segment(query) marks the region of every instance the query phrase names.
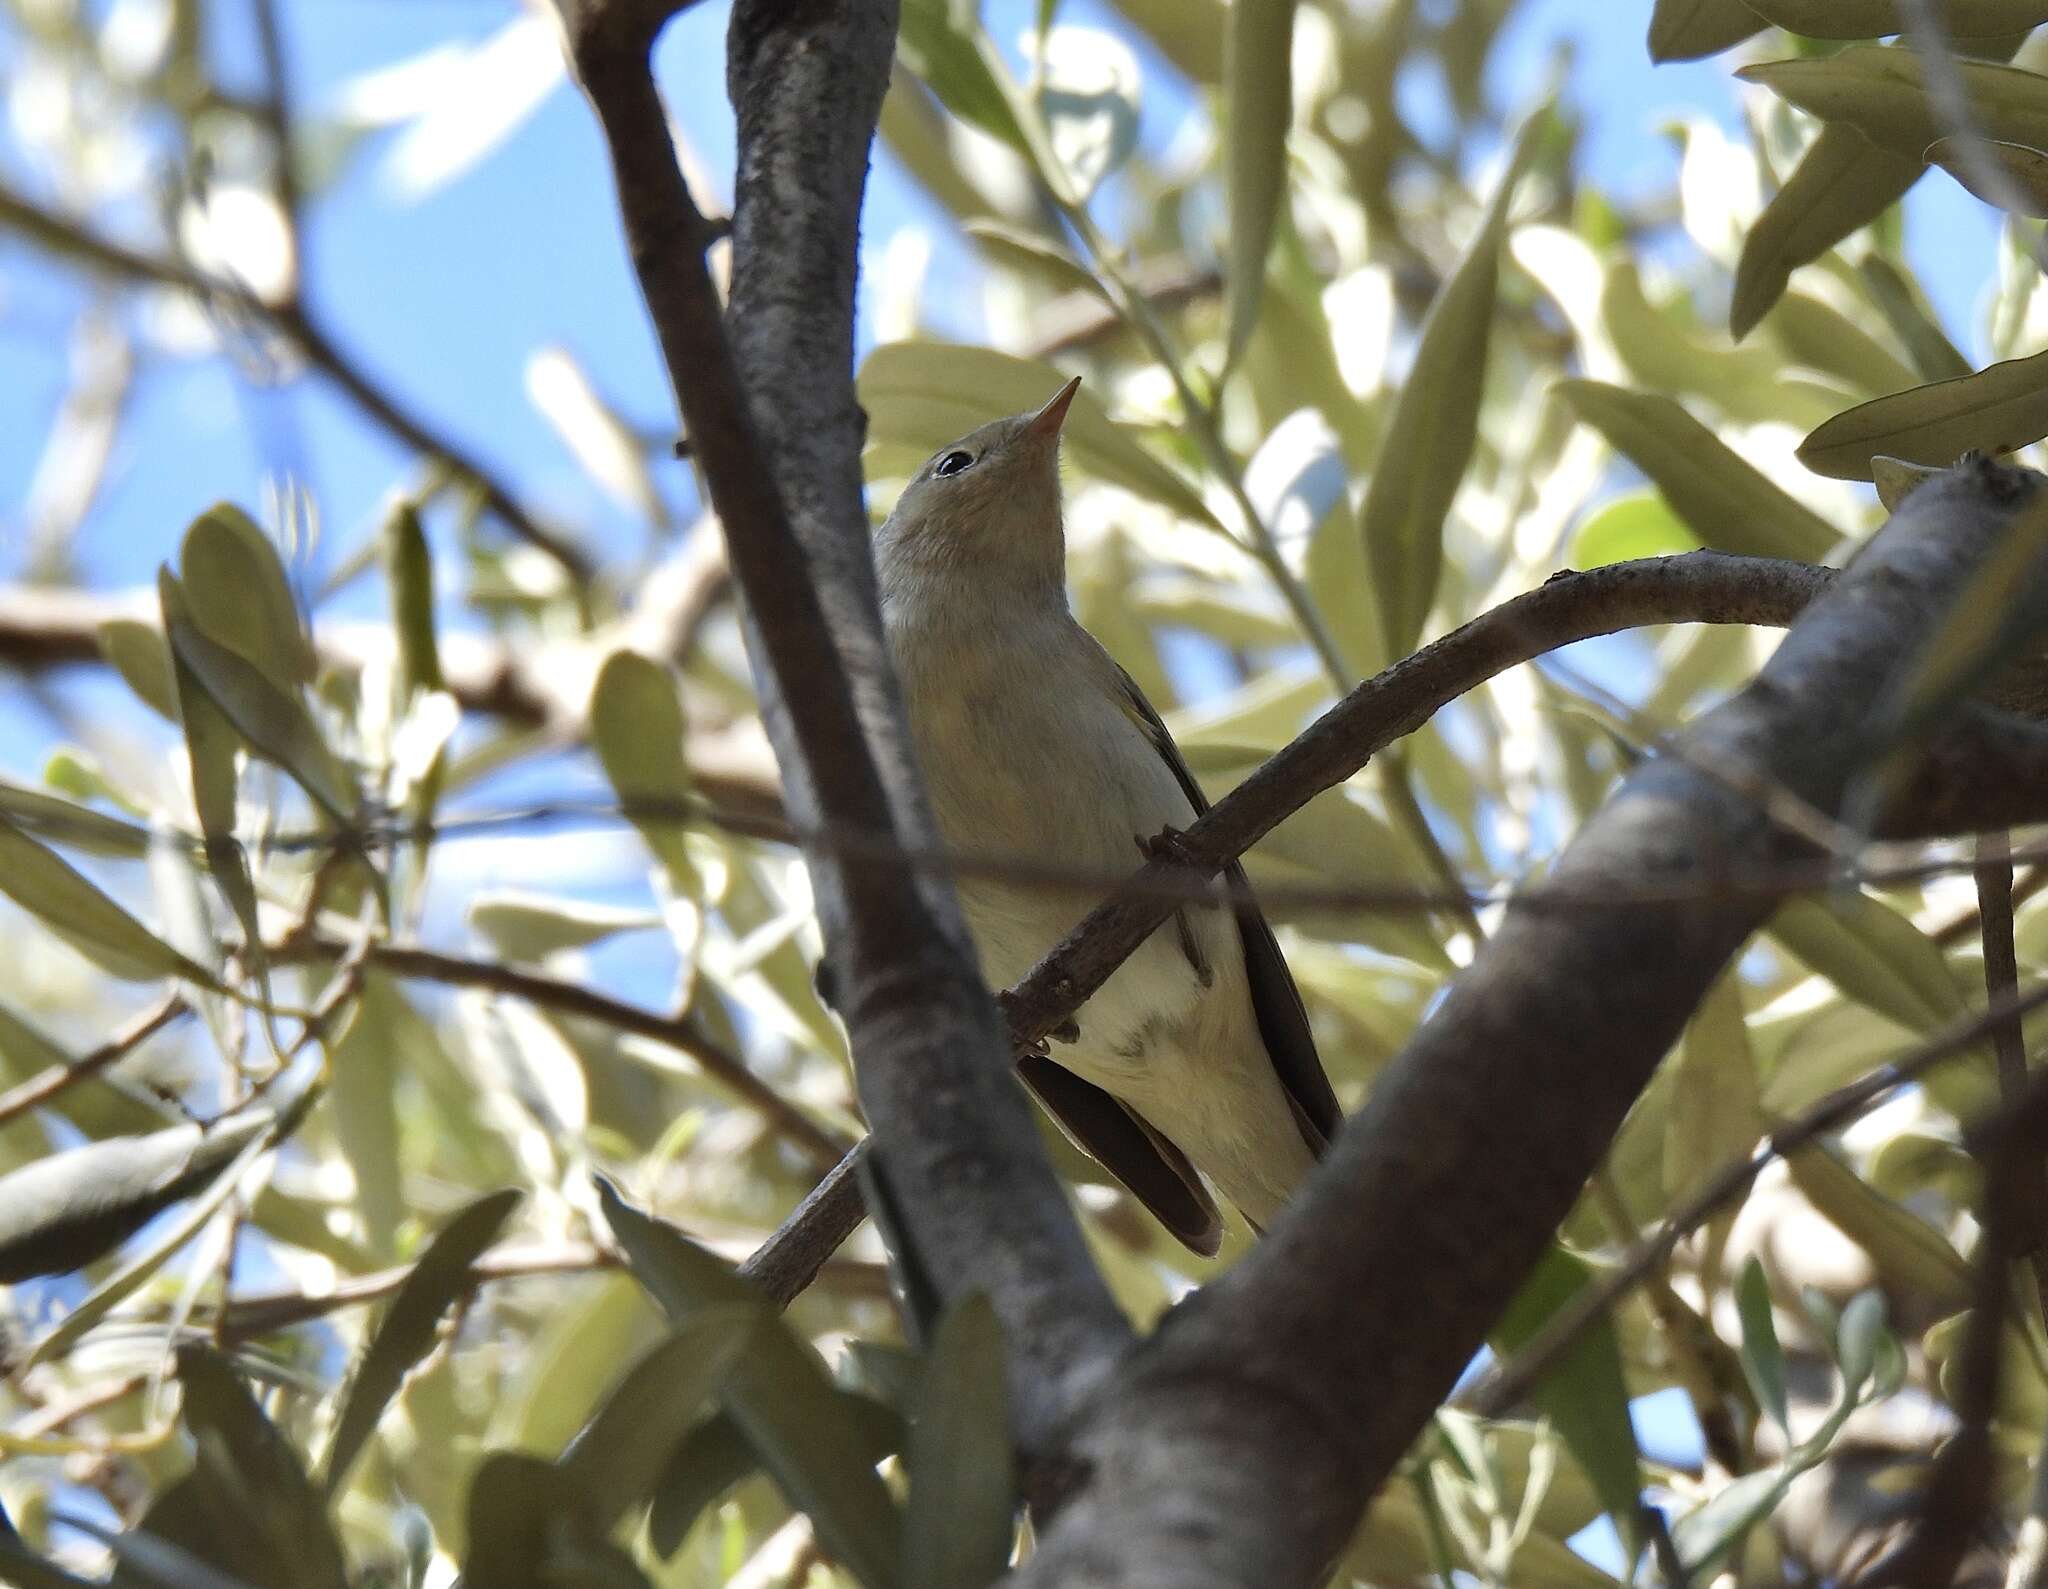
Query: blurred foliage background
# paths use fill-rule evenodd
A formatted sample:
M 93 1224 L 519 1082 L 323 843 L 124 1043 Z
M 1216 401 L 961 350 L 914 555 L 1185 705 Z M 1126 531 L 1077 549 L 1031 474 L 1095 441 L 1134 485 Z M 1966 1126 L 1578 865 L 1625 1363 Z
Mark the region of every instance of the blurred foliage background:
M 772 834 L 776 803 L 718 543 L 676 439 L 620 258 L 605 175 L 546 8 L 451 2 L 405 19 L 406 55 L 326 0 L 10 0 L 0 41 L 0 320 L 9 378 L 0 873 L 12 952 L 0 970 L 0 1579 L 176 1585 L 975 1583 L 1001 1568 L 1013 1520 L 994 1325 L 968 1308 L 921 1354 L 904 1346 L 877 1242 L 864 1230 L 779 1322 L 703 1254 L 746 1255 L 859 1134 L 842 1033 L 811 987 L 818 946 L 802 868 Z M 1629 37 L 1623 77 L 1536 46 L 1515 0 L 1149 0 L 1026 7 L 906 0 L 865 268 L 862 344 L 874 511 L 928 451 L 1083 374 L 1067 445 L 1071 591 L 1078 613 L 1157 702 L 1211 793 L 1224 792 L 1361 678 L 1556 571 L 1697 548 L 1838 563 L 1879 518 L 1870 455 L 1930 462 L 2048 432 L 2037 226 L 1968 198 L 1906 49 L 1786 31 L 1897 32 L 1898 8 L 1709 0 L 1589 13 Z M 1761 1174 L 1508 1419 L 1448 1408 L 1359 1532 L 1344 1582 L 1829 1581 L 1881 1549 L 1945 1434 L 1979 1178 L 1961 1129 L 1999 1097 L 1989 1054 L 1973 1051 Z M 1500 677 L 1287 823 L 1251 857 L 1343 1099 L 1355 1107 L 1494 916 L 1658 737 L 1747 679 L 1772 635 L 1690 628 L 1592 641 Z M 1793 900 L 1698 1013 L 1498 1344 L 1511 1347 L 1768 1131 L 1981 1002 L 1984 978 L 1967 852 L 1945 847 L 1906 885 Z M 1964 49 L 2018 68 L 1969 80 L 1999 148 L 1992 200 L 2038 195 L 2041 7 L 1952 0 Z M 1208 1273 L 1050 1134 L 1115 1292 L 1145 1322 Z M 1729 112 L 1632 130 L 1675 151 L 1670 180 L 1610 186 L 1591 168 L 1587 125 L 1666 71 L 1725 91 Z M 1999 1501 L 2020 1529 L 2048 1420 L 2048 1337 L 2031 1294 L 2013 1323 L 1996 1427 Z M 707 203 L 730 191 L 714 115 L 721 8 L 698 7 L 663 46 L 691 180 Z M 504 288 L 506 249 L 606 262 L 608 292 L 536 310 Z M 1962 220 L 1910 251 L 1898 199 L 1917 183 Z M 2021 975 L 2048 954 L 2036 863 L 2019 872 Z M 2012 1541 L 1999 1531 L 1967 1567 L 1997 1582 Z M 337 206 L 375 171 L 388 214 Z M 1647 1544 L 1638 1492 L 1670 1520 Z

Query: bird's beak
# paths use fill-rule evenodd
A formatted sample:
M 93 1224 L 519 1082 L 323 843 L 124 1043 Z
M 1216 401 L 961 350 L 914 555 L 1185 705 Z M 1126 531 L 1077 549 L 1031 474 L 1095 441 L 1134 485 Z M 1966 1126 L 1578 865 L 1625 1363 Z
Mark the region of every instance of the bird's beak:
M 1081 383 L 1081 378 L 1076 376 L 1063 386 L 1031 419 L 1025 428 L 1025 435 L 1037 440 L 1050 441 L 1058 437 L 1075 394 Z

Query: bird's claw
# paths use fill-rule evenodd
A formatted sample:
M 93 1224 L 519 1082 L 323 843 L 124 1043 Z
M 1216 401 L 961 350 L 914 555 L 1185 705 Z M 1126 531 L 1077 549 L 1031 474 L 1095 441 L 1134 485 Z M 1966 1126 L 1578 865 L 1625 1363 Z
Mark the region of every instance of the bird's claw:
M 1134 840 L 1141 855 L 1146 860 L 1165 859 L 1184 865 L 1194 865 L 1194 859 L 1187 844 L 1185 831 L 1169 825 L 1150 837 L 1139 835 Z
M 1017 1042 L 1015 1045 L 1020 1053 L 1026 1053 L 1042 1058 L 1050 1058 L 1049 1042 L 1071 1043 L 1078 1041 L 1080 1034 L 1077 1022 L 1069 1017 L 1050 1029 L 1045 1036 L 1029 1043 Z M 1013 1034 L 1021 1023 L 1014 996 L 1007 991 L 996 993 L 996 1002 Z

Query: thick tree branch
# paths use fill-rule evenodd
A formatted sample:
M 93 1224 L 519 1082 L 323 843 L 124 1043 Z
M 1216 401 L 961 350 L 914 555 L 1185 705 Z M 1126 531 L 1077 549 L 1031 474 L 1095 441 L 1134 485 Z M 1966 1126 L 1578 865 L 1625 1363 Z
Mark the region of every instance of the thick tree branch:
M 1566 915 L 1516 908 L 1380 1083 L 1297 1202 L 1242 1264 L 1191 1300 L 1133 1358 L 1074 1431 L 1074 1452 L 1092 1472 L 1019 1581 L 1063 1585 L 1303 1585 L 1315 1582 L 1547 1244 L 1633 1101 L 1713 978 L 1768 913 L 1768 902 L 1711 896 L 1691 903 L 1590 905 Z M 1865 739 L 1874 709 L 2038 479 L 1976 462 L 1923 486 L 1794 628 L 1756 682 L 1681 734 L 1671 753 L 1645 764 L 1586 826 L 1545 882 L 1587 899 L 1645 878 L 1683 884 L 1805 853 L 1743 789 L 1776 790 L 1822 813 L 1835 813 L 1872 749 Z M 1342 766 L 1357 747 L 1315 746 L 1321 724 L 1294 747 Z M 1230 1518 L 1228 1535 L 1189 1527 L 1191 1518 Z
M 933 836 L 887 660 L 869 561 L 859 456 L 863 427 L 850 380 L 855 249 L 868 150 L 893 49 L 896 9 L 885 0 L 843 6 L 738 4 L 731 23 L 730 84 L 739 120 L 732 307 L 725 313 L 703 257 L 713 233 L 682 182 L 647 57 L 668 7 L 631 0 L 572 0 L 566 7 L 573 56 L 608 143 L 630 251 L 749 614 L 749 642 L 792 813 L 801 829 L 866 831 L 929 847 Z M 977 975 L 947 879 L 815 847 L 808 854 L 873 1134 L 875 1167 L 906 1212 L 916 1259 L 952 1294 L 986 1290 L 1008 1328 L 1021 1436 L 1030 1449 L 1129 1341 L 1129 1329 L 1094 1269 L 1009 1073 L 1003 1028 Z

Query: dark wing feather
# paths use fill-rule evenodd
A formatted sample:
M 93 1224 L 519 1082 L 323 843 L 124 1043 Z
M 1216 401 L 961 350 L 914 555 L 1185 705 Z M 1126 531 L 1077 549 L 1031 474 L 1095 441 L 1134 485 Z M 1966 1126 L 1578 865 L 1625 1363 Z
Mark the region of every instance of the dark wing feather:
M 1031 1055 L 1020 1061 L 1018 1069 L 1024 1082 L 1070 1137 L 1136 1197 L 1170 1233 L 1201 1256 L 1214 1256 L 1220 1245 L 1223 1221 L 1195 1170 L 1182 1151 L 1110 1094 L 1046 1057 Z
M 1243 867 L 1234 861 L 1222 874 L 1242 902 L 1235 909 L 1254 1008 L 1263 1040 L 1311 1149 L 1319 1155 L 1342 1123 L 1342 1111 L 1319 1058 L 1303 1002 L 1270 927 L 1257 905 L 1250 901 Z M 1209 802 L 1191 774 L 1162 720 L 1129 674 L 1118 667 L 1128 711 L 1173 772 L 1198 816 L 1209 809 Z

